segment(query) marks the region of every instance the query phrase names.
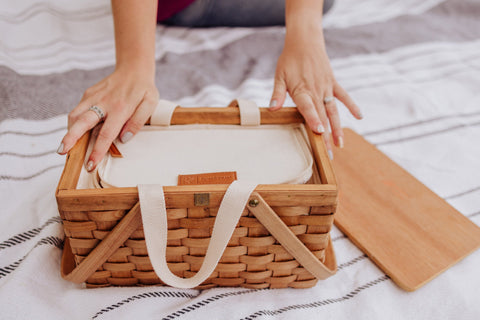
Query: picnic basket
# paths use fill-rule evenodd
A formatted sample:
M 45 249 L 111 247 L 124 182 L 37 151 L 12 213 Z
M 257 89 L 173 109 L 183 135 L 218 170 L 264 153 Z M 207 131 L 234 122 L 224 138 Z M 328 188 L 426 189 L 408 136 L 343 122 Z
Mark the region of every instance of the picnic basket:
M 249 288 L 306 288 L 314 286 L 319 279 L 324 279 L 334 274 L 337 267 L 329 232 L 332 226 L 337 203 L 337 187 L 335 177 L 322 136 L 306 129 L 313 160 L 313 174 L 306 184 L 284 184 L 258 185 L 250 195 L 225 249 L 213 272 L 195 288 L 203 289 L 221 286 L 239 286 Z M 92 132 L 87 132 L 67 155 L 66 163 L 56 191 L 56 198 L 66 237 L 61 265 L 62 276 L 67 280 L 77 283 L 85 283 L 88 288 L 111 286 L 153 285 L 166 285 L 154 271 L 147 248 L 139 200 L 139 188 L 133 187 L 78 189 L 78 184 Z M 163 186 L 163 190 L 168 226 L 165 257 L 169 270 L 178 277 L 187 279 L 195 276 L 202 268 L 218 211 L 229 185 L 225 184 Z M 185 108 L 174 106 L 168 122 L 172 125 L 203 124 L 239 125 L 242 121 L 242 110 L 233 106 L 221 108 Z M 258 108 L 260 126 L 303 123 L 304 119 L 296 108 L 284 108 L 273 113 L 266 108 Z

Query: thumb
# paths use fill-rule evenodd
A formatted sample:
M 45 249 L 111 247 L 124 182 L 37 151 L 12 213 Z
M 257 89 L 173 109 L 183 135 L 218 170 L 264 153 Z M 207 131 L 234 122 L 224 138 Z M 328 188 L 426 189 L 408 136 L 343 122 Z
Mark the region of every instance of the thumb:
M 272 96 L 269 107 L 270 110 L 273 111 L 280 109 L 283 105 L 286 98 L 286 86 L 285 82 L 283 78 L 278 76 L 275 76 L 275 80 L 273 93 Z

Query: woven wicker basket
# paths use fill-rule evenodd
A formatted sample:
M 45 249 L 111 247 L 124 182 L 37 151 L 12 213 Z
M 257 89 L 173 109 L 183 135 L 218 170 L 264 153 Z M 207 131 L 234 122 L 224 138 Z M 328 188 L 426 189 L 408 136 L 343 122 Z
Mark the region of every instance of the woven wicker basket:
M 65 279 L 79 283 L 85 282 L 88 287 L 147 285 L 163 284 L 152 268 L 145 243 L 138 202 L 139 198 L 137 188 L 76 189 L 91 133 L 86 133 L 68 155 L 65 166 L 56 194 L 59 211 L 63 221 L 66 238 L 62 262 L 62 275 Z M 247 206 L 219 263 L 212 275 L 197 288 L 202 289 L 220 286 L 238 286 L 250 288 L 307 288 L 315 285 L 318 279 L 295 259 L 292 248 L 285 240 L 275 238 L 264 224 L 260 223 L 254 208 Z M 273 209 L 283 223 L 303 244 L 332 274 L 336 272 L 336 262 L 329 235 L 337 202 L 337 187 L 335 178 L 322 137 L 307 130 L 310 144 L 315 161 L 313 178 L 305 185 L 258 185 L 254 192 L 265 204 L 265 210 Z M 170 270 L 178 276 L 188 278 L 195 274 L 200 268 L 209 242 L 216 213 L 228 185 L 202 185 L 198 186 L 172 186 L 164 187 L 167 211 L 168 226 L 167 259 Z M 179 108 L 173 113 L 172 124 L 240 124 L 240 114 L 237 108 Z M 295 108 L 284 108 L 275 113 L 261 107 L 261 124 L 277 124 L 300 123 L 305 121 Z M 194 199 L 200 194 L 209 194 L 209 203 L 197 204 Z

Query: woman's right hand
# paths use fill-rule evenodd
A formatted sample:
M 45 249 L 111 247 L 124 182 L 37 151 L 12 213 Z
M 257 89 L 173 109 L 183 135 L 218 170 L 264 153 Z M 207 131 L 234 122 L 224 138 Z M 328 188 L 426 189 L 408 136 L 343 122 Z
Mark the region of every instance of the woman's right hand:
M 62 140 L 57 152 L 61 154 L 66 154 L 84 134 L 102 121 L 103 123 L 92 151 L 87 162 L 86 169 L 91 172 L 103 158 L 114 140 L 119 137 L 121 142 L 125 143 L 139 131 L 153 112 L 159 100 L 159 94 L 154 82 L 154 70 L 148 70 L 133 67 L 125 68 L 118 68 L 110 75 L 86 90 L 80 102 L 70 113 L 68 117 L 68 131 Z M 95 105 L 105 113 L 103 120 L 93 111 L 88 109 Z
M 128 141 L 133 135 L 137 133 L 153 112 L 158 102 L 159 94 L 154 82 L 155 76 L 155 37 L 158 0 L 143 1 L 140 6 L 137 0 L 123 0 L 121 1 L 112 1 L 112 9 L 115 33 L 116 65 L 115 71 L 95 85 L 86 90 L 79 104 L 70 113 L 68 119 L 68 131 L 62 140 L 57 152 L 65 155 L 75 144 L 82 135 L 104 120 L 98 136 L 86 165 L 88 171 L 92 171 L 104 157 L 114 140 L 119 137 L 122 142 Z M 103 119 L 94 111 L 88 110 L 93 106 L 100 108 L 104 114 Z

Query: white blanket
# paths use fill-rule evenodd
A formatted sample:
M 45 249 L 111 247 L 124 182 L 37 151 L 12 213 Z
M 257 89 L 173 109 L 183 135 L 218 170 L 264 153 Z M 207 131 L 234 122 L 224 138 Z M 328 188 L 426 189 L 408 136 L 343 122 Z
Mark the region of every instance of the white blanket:
M 480 251 L 475 252 L 417 291 L 409 294 L 398 287 L 335 227 L 332 232 L 339 268 L 336 275 L 310 289 L 253 290 L 229 288 L 200 291 L 158 287 L 105 288 L 88 290 L 60 278 L 60 262 L 63 233 L 54 194 L 65 160 L 54 152 L 66 130 L 66 115 L 79 99 L 84 90 L 110 72 L 114 59 L 111 13 L 107 0 L 74 2 L 58 0 L 1 1 L 0 21 L 0 319 L 318 319 L 479 319 Z M 327 46 L 336 77 L 362 108 L 365 120 L 356 121 L 340 106 L 343 124 L 356 130 L 475 223 L 480 223 L 480 2 L 464 0 L 433 0 L 420 2 L 412 0 L 338 0 L 334 9 L 325 20 Z M 186 30 L 179 28 L 167 29 L 159 26 L 157 41 L 157 84 L 163 97 L 187 106 L 226 105 L 232 98 L 241 97 L 254 100 L 265 107 L 270 99 L 275 61 L 282 47 L 283 28 Z

